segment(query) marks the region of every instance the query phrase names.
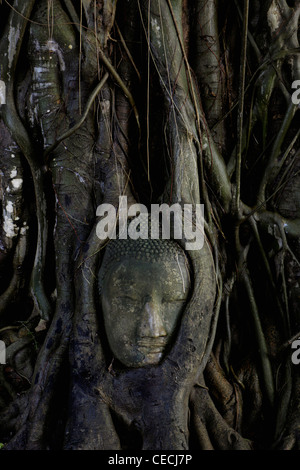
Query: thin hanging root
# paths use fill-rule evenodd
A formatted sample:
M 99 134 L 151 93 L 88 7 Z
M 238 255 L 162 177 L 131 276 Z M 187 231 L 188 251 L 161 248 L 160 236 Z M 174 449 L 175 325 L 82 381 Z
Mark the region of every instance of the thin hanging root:
M 79 129 L 84 122 L 95 99 L 100 91 L 103 87 L 107 80 L 109 75 L 107 72 L 97 86 L 94 89 L 89 98 L 84 112 L 81 118 L 74 126 L 64 133 L 49 147 L 45 150 L 44 155 L 44 161 L 48 163 L 49 156 L 62 141 L 70 137 L 75 131 Z
M 236 178 L 235 182 L 236 186 L 235 203 L 234 209 L 237 217 L 239 219 L 240 207 L 241 165 L 242 157 L 243 128 L 244 116 L 244 108 L 245 86 L 246 69 L 247 49 L 248 18 L 249 16 L 249 0 L 244 0 L 243 25 L 243 37 L 241 59 L 240 71 L 239 86 L 239 106 L 238 111 L 237 134 L 237 140 L 238 142 L 237 147 L 236 170 Z
M 278 354 L 279 355 L 286 351 L 287 347 L 288 349 L 294 341 L 299 339 L 300 337 L 300 330 L 298 333 L 294 335 L 287 341 L 283 344 L 281 346 L 279 349 Z
M 275 180 L 282 168 L 287 158 L 294 147 L 300 135 L 300 129 L 298 129 L 298 130 L 294 137 L 291 141 L 283 156 L 278 164 L 276 169 L 276 173 L 272 177 L 272 181 L 268 183 L 272 183 Z M 294 158 L 289 164 L 283 173 L 278 183 L 277 188 L 275 191 L 275 193 L 288 182 L 289 179 L 285 180 L 286 177 L 291 168 L 291 167 L 295 162 L 296 158 Z M 292 176 L 294 177 L 296 176 L 298 172 Z
M 266 342 L 261 323 L 259 313 L 254 294 L 253 289 L 250 278 L 246 270 L 244 269 L 241 277 L 248 296 L 251 311 L 255 329 L 256 335 L 262 366 L 263 376 L 263 380 L 267 398 L 271 407 L 273 408 L 275 396 L 273 375 Z
M 141 76 L 139 71 L 136 66 L 133 58 L 128 48 L 125 40 L 117 24 L 118 23 L 115 23 L 117 31 L 120 37 L 121 42 L 131 63 L 138 77 L 139 81 L 140 83 L 141 81 Z
M 98 37 L 95 38 L 99 43 L 97 50 L 100 59 L 110 74 L 116 82 L 120 87 L 129 101 L 129 102 L 132 107 L 138 127 L 139 133 L 141 133 L 140 123 L 139 116 L 135 102 L 133 97 L 130 91 L 108 58 L 103 51 Z M 64 0 L 65 3 L 72 18 L 78 18 L 76 13 L 70 1 L 68 0 Z M 83 37 L 83 41 L 85 41 L 85 32 L 80 25 L 77 24 L 77 28 Z
M 262 256 L 264 265 L 274 294 L 278 310 L 279 310 L 283 323 L 285 330 L 285 336 L 288 337 L 290 328 L 289 321 L 289 315 L 287 301 L 286 304 L 287 311 L 284 313 L 278 296 L 277 291 L 273 277 L 269 262 L 262 244 L 260 236 L 258 231 L 257 224 L 253 217 L 250 217 L 250 223 L 257 243 Z M 283 284 L 285 285 L 285 280 Z M 284 273 L 283 278 L 284 280 Z
M 139 116 L 135 102 L 133 97 L 131 93 L 116 70 L 113 66 L 110 61 L 106 56 L 105 54 L 99 46 L 99 56 L 102 61 L 104 65 L 115 80 L 122 90 L 129 101 L 129 102 L 132 107 L 138 127 L 139 133 L 141 133 L 141 130 Z
M 290 325 L 290 314 L 289 310 L 288 293 L 286 279 L 284 267 L 284 265 L 282 265 L 281 268 L 281 274 L 283 290 L 284 303 L 285 307 L 285 311 L 287 327 L 288 332 L 292 331 L 291 330 Z
M 261 60 L 261 53 L 253 36 L 249 30 L 247 32 L 248 39 L 254 51 L 259 63 Z M 234 0 L 235 5 L 238 11 L 240 19 L 243 20 L 243 15 L 240 8 L 239 4 L 237 0 Z
M 297 110 L 297 105 L 293 104 L 291 100 L 291 103 L 288 108 L 285 115 L 283 122 L 273 146 L 272 152 L 266 169 L 261 182 L 260 188 L 258 193 L 257 204 L 259 204 L 263 201 L 265 201 L 265 196 L 267 184 L 269 183 L 270 178 L 274 171 L 274 166 L 276 169 L 278 165 L 278 161 L 277 161 L 281 151 L 281 147 L 284 141 L 286 135 L 290 127 L 293 118 Z

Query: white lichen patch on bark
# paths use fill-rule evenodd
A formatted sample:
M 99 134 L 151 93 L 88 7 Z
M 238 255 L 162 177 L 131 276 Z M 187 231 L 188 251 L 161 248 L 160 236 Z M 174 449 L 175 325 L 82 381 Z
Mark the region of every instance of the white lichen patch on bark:
M 21 235 L 25 235 L 27 230 L 29 229 L 29 227 L 26 222 L 23 222 L 23 227 L 21 227 L 20 231 Z
M 13 203 L 12 201 L 8 201 L 6 207 L 7 214 L 8 213 L 13 213 Z
M 13 167 L 12 171 L 11 169 L 10 178 L 14 179 L 12 178 L 15 178 L 17 175 L 17 171 L 16 167 Z
M 14 238 L 18 233 L 18 227 L 16 223 L 15 224 L 14 211 L 14 206 L 12 201 L 7 201 L 6 207 L 5 208 L 3 212 L 3 229 L 7 238 Z
M 11 182 L 13 187 L 15 188 L 13 189 L 19 189 L 21 188 L 23 183 L 23 179 L 21 178 L 13 178 Z
M 156 18 L 152 18 L 151 16 L 151 26 L 152 30 L 156 36 L 156 39 L 158 47 L 161 48 L 162 46 L 160 39 L 161 31 L 161 27 L 158 23 L 158 21 Z
M 46 46 L 50 53 L 51 52 L 55 52 L 57 55 L 61 71 L 65 71 L 65 64 L 62 52 L 57 42 L 53 40 L 49 39 L 46 44 Z
M 2 105 L 6 104 L 6 86 L 4 81 L 2 80 L 0 80 L 0 105 Z
M 9 44 L 8 53 L 8 61 L 9 69 L 11 69 L 12 64 L 16 51 L 17 43 L 20 36 L 20 30 L 12 26 L 10 26 L 8 37 Z
M 276 31 L 279 27 L 281 23 L 282 18 L 281 13 L 277 4 L 276 0 L 273 0 L 273 1 L 268 11 L 267 16 L 268 25 L 272 33 Z
M 19 173 L 18 175 L 19 170 L 18 170 L 17 166 L 13 166 L 10 170 L 7 176 L 9 179 L 8 184 L 3 187 L 2 191 L 0 190 L 2 198 L 2 225 L 3 233 L 6 238 L 6 245 L 9 246 L 11 245 L 12 241 L 8 241 L 16 237 L 19 233 L 20 217 L 20 208 L 21 194 L 23 182 L 23 179 Z M 15 158 L 17 156 L 13 153 L 10 153 L 11 158 Z

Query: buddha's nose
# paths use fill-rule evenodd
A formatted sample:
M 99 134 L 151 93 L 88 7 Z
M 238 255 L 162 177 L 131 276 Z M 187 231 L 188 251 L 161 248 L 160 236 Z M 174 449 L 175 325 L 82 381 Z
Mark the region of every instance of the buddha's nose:
M 140 333 L 139 331 L 141 337 L 149 337 L 156 338 L 168 335 L 164 326 L 163 320 L 161 316 L 159 306 L 152 300 L 150 300 L 145 302 L 143 310 L 142 319 L 140 327 Z

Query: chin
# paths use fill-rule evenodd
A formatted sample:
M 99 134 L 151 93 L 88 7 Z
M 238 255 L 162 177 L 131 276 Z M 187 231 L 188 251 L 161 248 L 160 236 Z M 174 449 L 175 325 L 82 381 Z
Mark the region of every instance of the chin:
M 137 361 L 135 366 L 133 367 L 141 367 L 158 365 L 160 362 L 163 356 L 163 353 L 161 352 L 155 352 L 153 353 L 148 353 L 146 356 L 145 354 L 143 358 L 141 361 Z

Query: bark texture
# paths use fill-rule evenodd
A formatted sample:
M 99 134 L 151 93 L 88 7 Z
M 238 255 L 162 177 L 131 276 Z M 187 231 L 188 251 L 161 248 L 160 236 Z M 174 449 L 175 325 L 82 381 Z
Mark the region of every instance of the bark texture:
M 169 450 L 206 449 L 299 449 L 299 370 L 291 361 L 291 345 L 300 332 L 299 303 L 300 220 L 299 183 L 299 108 L 292 100 L 292 83 L 300 79 L 299 30 L 300 3 L 281 0 L 262 2 L 210 0 L 47 0 L 11 1 L 0 4 L 0 79 L 5 85 L 5 104 L 0 104 L 0 340 L 6 344 L 6 364 L 0 365 L 0 441 L 6 449 L 146 449 Z M 108 203 L 119 209 L 119 196 L 127 196 L 128 203 L 205 204 L 205 240 L 202 250 L 188 252 L 192 268 L 192 290 L 171 349 L 159 365 L 128 370 L 111 360 L 101 313 L 97 276 L 106 244 L 97 237 L 97 206 Z

